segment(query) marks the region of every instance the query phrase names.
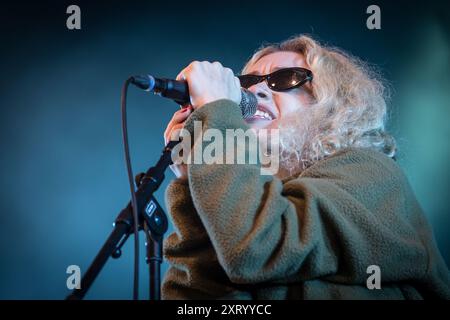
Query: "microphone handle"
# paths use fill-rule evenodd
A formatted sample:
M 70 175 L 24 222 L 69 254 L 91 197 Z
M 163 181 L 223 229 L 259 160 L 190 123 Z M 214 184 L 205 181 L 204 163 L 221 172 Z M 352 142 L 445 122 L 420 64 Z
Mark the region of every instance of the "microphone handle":
M 185 81 L 179 81 L 170 79 L 160 78 L 154 78 L 154 89 L 148 91 L 153 91 L 154 93 L 166 98 L 174 100 L 177 104 L 181 105 L 185 105 L 190 103 L 190 99 L 188 83 Z

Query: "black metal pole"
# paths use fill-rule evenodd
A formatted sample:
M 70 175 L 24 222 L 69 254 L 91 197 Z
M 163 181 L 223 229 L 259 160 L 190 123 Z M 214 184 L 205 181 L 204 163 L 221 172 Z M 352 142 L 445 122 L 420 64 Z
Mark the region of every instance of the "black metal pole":
M 160 300 L 161 298 L 160 294 L 161 282 L 161 268 L 160 268 L 162 261 L 162 245 L 161 241 L 157 241 L 152 238 L 151 232 L 147 225 L 145 229 L 146 237 L 146 261 L 148 265 L 149 269 L 149 300 Z
M 113 230 L 88 269 L 82 278 L 81 283 L 81 289 L 74 289 L 70 295 L 65 299 L 70 300 L 78 300 L 83 299 L 85 295 L 98 275 L 110 256 L 116 251 L 118 243 L 131 232 L 132 226 L 128 224 L 124 220 L 115 224 Z M 130 205 L 123 210 L 119 216 L 124 216 L 129 215 L 132 221 L 132 213 L 130 209 Z
M 164 178 L 164 172 L 171 163 L 171 152 L 173 147 L 180 142 L 171 140 L 163 150 L 163 153 L 155 166 L 150 168 L 146 173 L 141 176 L 136 194 L 139 229 L 143 229 L 144 221 L 147 225 L 151 241 L 147 240 L 149 249 L 148 254 L 150 272 L 151 290 L 151 294 L 150 298 L 160 298 L 160 265 L 162 261 L 162 243 L 164 234 L 167 230 L 168 226 L 167 217 L 162 208 L 153 196 L 153 194 L 160 186 Z M 133 231 L 134 222 L 131 201 L 121 212 L 117 218 L 114 225 L 114 229 L 99 252 L 81 280 L 81 288 L 73 290 L 71 294 L 65 299 L 69 300 L 78 300 L 83 298 L 102 269 L 109 257 L 117 252 L 124 243 L 129 234 Z
M 161 270 L 162 256 L 159 251 L 162 249 L 161 241 L 153 241 L 152 248 L 155 254 L 155 255 L 150 262 L 150 300 L 161 300 Z
M 160 269 L 162 261 L 162 258 L 160 254 L 161 242 L 159 241 L 153 241 L 153 243 L 149 246 L 152 250 L 154 255 L 149 262 L 150 274 L 150 300 L 161 300 L 160 294 L 161 290 L 161 274 Z

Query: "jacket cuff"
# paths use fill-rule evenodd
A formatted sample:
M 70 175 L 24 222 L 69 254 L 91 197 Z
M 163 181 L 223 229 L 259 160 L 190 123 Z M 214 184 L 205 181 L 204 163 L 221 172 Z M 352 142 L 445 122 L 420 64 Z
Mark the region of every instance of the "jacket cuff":
M 221 99 L 206 104 L 201 107 L 196 109 L 189 117 L 186 122 L 185 127 L 189 132 L 193 133 L 194 129 L 194 121 L 202 121 L 202 126 L 204 129 L 209 128 L 221 129 L 234 128 L 239 128 L 248 129 L 249 127 L 243 119 L 241 110 L 238 104 L 228 99 Z

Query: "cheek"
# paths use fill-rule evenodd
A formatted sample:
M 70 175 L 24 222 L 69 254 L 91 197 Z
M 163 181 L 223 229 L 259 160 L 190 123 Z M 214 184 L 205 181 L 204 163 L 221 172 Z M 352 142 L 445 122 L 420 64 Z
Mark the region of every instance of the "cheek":
M 297 95 L 280 95 L 278 98 L 277 104 L 280 112 L 281 118 L 288 116 L 286 115 L 291 115 L 291 114 L 300 112 L 306 109 L 307 105 L 307 99 L 303 99 L 304 97 Z

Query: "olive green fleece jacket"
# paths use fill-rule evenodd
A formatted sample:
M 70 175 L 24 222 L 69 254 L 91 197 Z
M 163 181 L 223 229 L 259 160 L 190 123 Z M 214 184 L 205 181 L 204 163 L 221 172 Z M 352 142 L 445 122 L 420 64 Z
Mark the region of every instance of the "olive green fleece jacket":
M 170 265 L 163 282 L 162 295 L 164 299 L 395 299 L 450 298 L 450 280 L 449 271 L 436 246 L 432 232 L 405 176 L 395 162 L 380 152 L 367 149 L 347 148 L 314 164 L 298 176 L 282 181 L 273 175 L 260 175 L 260 164 L 188 164 L 188 179 L 176 179 L 170 183 L 166 191 L 166 203 L 176 231 L 165 240 L 164 254 Z M 242 118 L 239 107 L 231 101 L 223 99 L 210 103 L 194 111 L 186 122 L 185 128 L 192 131 L 194 121 L 202 121 L 203 129 L 215 128 L 225 133 L 226 129 L 249 128 Z M 372 265 L 379 266 L 381 273 L 381 289 L 367 289 L 368 276 L 367 268 Z

